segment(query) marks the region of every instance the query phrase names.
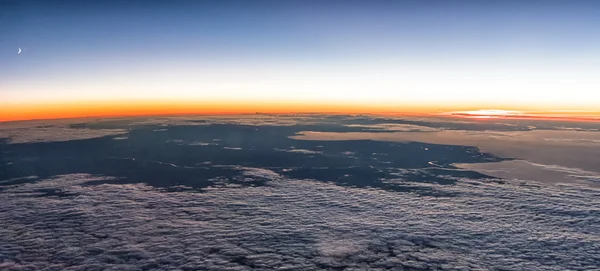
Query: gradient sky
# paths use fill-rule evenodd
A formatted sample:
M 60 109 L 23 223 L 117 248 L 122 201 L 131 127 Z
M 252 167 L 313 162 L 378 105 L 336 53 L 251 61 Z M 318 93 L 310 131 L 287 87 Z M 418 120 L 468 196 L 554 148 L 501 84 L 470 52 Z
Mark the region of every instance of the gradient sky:
M 33 113 L 43 116 L 49 106 L 127 103 L 136 104 L 168 103 L 175 107 L 180 103 L 240 107 L 259 104 L 291 104 L 350 105 L 377 107 L 398 111 L 415 107 L 453 109 L 495 108 L 523 110 L 598 110 L 600 106 L 600 1 L 527 1 L 307 1 L 94 1 L 78 0 L 12 1 L 0 0 L 0 116 L 0 120 L 30 118 Z

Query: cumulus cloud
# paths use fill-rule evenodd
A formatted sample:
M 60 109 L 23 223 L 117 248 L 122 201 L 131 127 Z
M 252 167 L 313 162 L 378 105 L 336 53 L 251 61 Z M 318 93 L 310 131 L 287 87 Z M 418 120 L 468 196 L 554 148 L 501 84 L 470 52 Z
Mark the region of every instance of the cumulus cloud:
M 201 193 L 183 192 L 167 192 L 141 184 L 118 185 L 114 184 L 86 185 L 91 181 L 107 178 L 82 174 L 67 175 L 39 181 L 6 187 L 0 194 L 0 263 L 1 269 L 26 270 L 81 270 L 85 269 L 154 270 L 272 270 L 276 269 L 293 270 L 343 269 L 350 270 L 440 270 L 590 270 L 596 268 L 600 260 L 600 227 L 600 190 L 587 187 L 522 185 L 512 182 L 504 184 L 466 179 L 454 185 L 422 184 L 453 193 L 458 196 L 443 199 L 406 193 L 344 187 L 319 182 L 284 179 L 268 169 L 246 168 L 243 174 L 248 178 L 265 177 L 272 179 L 267 187 L 213 187 Z

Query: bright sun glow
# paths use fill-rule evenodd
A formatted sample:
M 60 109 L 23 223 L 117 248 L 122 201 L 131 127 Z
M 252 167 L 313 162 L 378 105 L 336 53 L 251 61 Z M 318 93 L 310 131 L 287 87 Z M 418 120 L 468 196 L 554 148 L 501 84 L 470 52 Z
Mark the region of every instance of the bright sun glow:
M 463 111 L 457 112 L 453 112 L 467 115 L 480 116 L 509 116 L 522 115 L 523 113 L 524 112 L 509 110 L 489 109 L 480 109 L 482 110 Z

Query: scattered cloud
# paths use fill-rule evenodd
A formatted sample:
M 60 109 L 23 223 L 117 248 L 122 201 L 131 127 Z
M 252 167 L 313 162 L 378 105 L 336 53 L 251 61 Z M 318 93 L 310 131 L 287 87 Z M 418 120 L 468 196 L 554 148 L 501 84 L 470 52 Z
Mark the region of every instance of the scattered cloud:
M 190 126 L 200 125 L 223 124 L 245 125 L 254 126 L 287 126 L 296 125 L 300 123 L 304 124 L 311 123 L 317 123 L 323 121 L 325 116 L 311 115 L 281 115 L 259 114 L 245 114 L 247 115 L 201 116 L 173 117 L 161 117 L 138 120 L 131 122 L 131 125 L 136 126 L 153 125 L 172 126 L 179 126 L 183 125 Z
M 389 123 L 379 123 L 377 124 L 368 125 L 358 124 L 350 124 L 345 126 L 350 127 L 356 127 L 370 130 L 383 131 L 414 132 L 430 132 L 441 131 L 441 129 L 418 125 L 407 124 Z
M 511 117 L 528 116 L 524 112 L 518 111 L 509 110 L 489 109 L 480 109 L 482 110 L 462 111 L 458 111 L 443 113 L 441 114 L 444 115 L 455 116 L 471 118 L 492 118 L 507 117 Z
M 210 142 L 206 142 L 194 141 L 187 145 L 192 146 L 212 146 L 219 145 L 218 143 Z
M 0 129 L 0 138 L 8 138 L 8 143 L 16 144 L 19 143 L 55 142 L 64 141 L 89 139 L 108 136 L 120 136 L 125 134 L 129 131 L 122 129 L 82 129 L 80 128 L 76 129 L 64 127 L 51 126 L 53 127 L 32 128 L 10 129 Z
M 571 183 L 579 183 L 589 185 L 600 185 L 600 172 L 584 170 L 579 168 L 554 165 L 549 165 L 531 162 L 523 160 L 513 160 L 511 161 L 506 161 L 491 163 L 461 164 L 455 164 L 455 166 L 462 168 L 479 172 L 491 176 L 507 179 L 522 179 L 546 183 L 558 184 Z
M 298 149 L 294 148 L 290 149 L 280 149 L 276 148 L 273 150 L 278 151 L 295 153 L 308 154 L 322 154 L 322 151 L 316 151 L 305 149 Z
M 515 119 L 529 119 L 552 120 L 566 120 L 573 119 L 583 121 L 599 121 L 598 112 L 577 110 L 562 110 L 542 111 L 538 112 L 530 111 L 529 112 L 509 110 L 489 109 L 483 109 L 479 110 L 445 112 L 438 115 L 456 117 L 480 119 L 494 119 L 498 118 Z
M 521 159 L 535 163 L 549 165 L 557 165 L 572 168 L 579 168 L 589 171 L 597 171 L 599 160 L 597 154 L 600 153 L 600 145 L 596 143 L 600 138 L 600 133 L 595 131 L 544 130 L 520 131 L 484 131 L 462 130 L 444 130 L 437 132 L 396 132 L 384 133 L 362 132 L 323 132 L 303 131 L 289 138 L 300 140 L 325 140 L 330 141 L 353 140 L 370 140 L 392 142 L 420 142 L 432 144 L 467 146 L 473 146 L 479 148 L 484 153 L 490 153 L 498 157 Z
M 276 181 L 282 179 L 282 176 L 281 176 L 277 173 L 271 170 L 259 168 L 240 167 L 239 169 L 243 170 L 243 175 L 251 177 L 258 177 L 272 181 Z

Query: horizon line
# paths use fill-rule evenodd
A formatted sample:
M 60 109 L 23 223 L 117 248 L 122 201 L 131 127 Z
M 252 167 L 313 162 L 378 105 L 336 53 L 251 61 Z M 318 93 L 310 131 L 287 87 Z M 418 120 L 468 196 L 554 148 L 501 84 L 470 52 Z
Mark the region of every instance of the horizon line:
M 550 111 L 536 112 L 538 114 L 529 113 L 509 114 L 476 114 L 477 111 L 485 112 L 493 109 L 480 109 L 478 110 L 469 111 L 425 112 L 412 112 L 408 111 L 386 112 L 382 111 L 378 112 L 350 111 L 299 111 L 277 112 L 246 111 L 234 112 L 230 111 L 216 112 L 198 112 L 176 113 L 140 113 L 118 114 L 97 114 L 72 116 L 40 118 L 6 119 L 0 119 L 0 125 L 5 123 L 36 121 L 69 120 L 96 118 L 114 119 L 125 118 L 164 117 L 180 117 L 211 116 L 233 116 L 237 115 L 241 116 L 262 115 L 278 116 L 301 115 L 343 115 L 358 116 L 362 115 L 371 116 L 401 116 L 424 117 L 456 119 L 469 119 L 475 121 L 514 120 L 564 121 L 577 122 L 600 122 L 600 112 L 596 118 L 588 115 L 583 116 L 571 115 L 547 115 L 555 112 Z

